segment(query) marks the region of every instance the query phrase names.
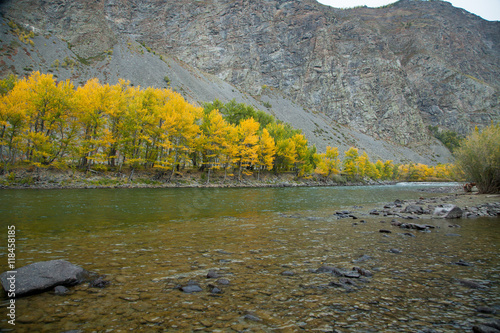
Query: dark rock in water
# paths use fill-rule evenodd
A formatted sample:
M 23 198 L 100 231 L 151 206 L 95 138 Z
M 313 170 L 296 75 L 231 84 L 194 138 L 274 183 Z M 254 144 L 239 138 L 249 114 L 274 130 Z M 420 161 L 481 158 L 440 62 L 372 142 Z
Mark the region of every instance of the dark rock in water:
M 494 319 L 494 320 L 487 322 L 483 323 L 482 325 L 493 328 L 499 330 L 500 330 L 500 319 Z
M 380 211 L 379 213 L 376 209 L 372 210 L 368 213 L 371 215 L 380 215 Z
M 38 262 L 17 269 L 15 276 L 16 290 L 16 297 L 42 292 L 58 286 L 72 286 L 83 282 L 88 279 L 89 273 L 84 269 L 65 260 L 52 260 L 50 261 Z M 3 287 L 6 291 L 10 289 L 10 279 L 14 274 L 7 272 L 0 274 L 0 279 Z
M 252 321 L 261 322 L 262 320 L 262 319 L 258 317 L 258 316 L 254 314 L 249 312 L 250 313 L 245 314 L 244 319 Z
M 360 275 L 367 277 L 371 277 L 373 276 L 373 272 L 372 274 L 371 271 L 358 267 L 353 267 L 353 270 L 357 271 Z
M 382 233 L 392 233 L 392 231 L 385 229 L 380 229 L 379 232 Z
M 403 223 L 399 221 L 395 220 L 392 220 L 391 223 L 392 226 L 396 226 L 399 227 L 403 225 Z
M 63 286 L 56 286 L 54 289 L 54 293 L 57 295 L 65 295 L 69 293 L 69 289 Z
M 290 271 L 286 270 L 288 271 L 283 271 L 281 274 L 281 275 L 286 276 L 293 276 L 296 274 L 292 271 Z
M 351 278 L 358 278 L 362 275 L 357 271 L 348 271 L 343 273 L 344 277 Z
M 473 289 L 484 289 L 487 288 L 483 285 L 477 282 L 469 280 L 461 279 L 457 281 L 464 286 Z
M 392 253 L 399 254 L 403 252 L 404 251 L 397 249 L 393 248 L 388 251 Z
M 485 306 L 481 306 L 476 309 L 476 310 L 481 313 L 488 314 L 495 314 L 497 312 L 495 308 Z
M 364 262 L 373 258 L 368 255 L 365 254 L 363 255 L 357 259 L 356 259 L 351 262 L 356 263 Z
M 203 290 L 198 284 L 193 284 L 195 283 L 189 284 L 189 282 L 187 286 L 183 286 L 179 289 L 185 293 L 189 293 L 200 292 Z
M 423 230 L 429 229 L 430 228 L 434 228 L 434 226 L 421 224 L 411 223 L 408 224 L 408 225 L 410 229 Z
M 412 237 L 417 237 L 413 234 L 408 232 L 406 233 L 401 234 L 407 236 Z
M 423 207 L 415 205 L 408 205 L 403 211 L 403 213 L 419 214 L 419 215 L 424 213 L 424 211 Z
M 451 204 L 444 204 L 436 207 L 433 214 L 434 217 L 444 218 L 449 219 L 458 218 L 462 217 L 463 213 L 462 209 L 461 209 L 455 205 Z
M 329 286 L 340 288 L 344 288 L 346 292 L 351 292 L 356 290 L 355 287 L 357 287 L 357 284 L 353 281 L 347 278 L 342 278 L 337 282 L 338 281 L 333 281 L 329 283 Z
M 331 266 L 327 266 L 326 265 L 322 266 L 313 272 L 318 273 L 328 273 L 333 274 L 337 276 L 343 276 L 343 272 L 339 269 L 335 267 Z
M 229 285 L 230 283 L 231 282 L 227 279 L 226 279 L 222 278 L 224 279 L 219 279 L 215 282 L 221 285 Z
M 104 276 L 101 276 L 96 279 L 90 282 L 89 283 L 89 287 L 98 288 L 104 288 L 108 286 L 111 282 L 108 280 L 104 280 Z
M 209 286 L 210 288 L 210 292 L 213 294 L 221 294 L 224 292 L 219 288 L 215 286 L 211 285 Z
M 482 324 L 484 325 L 479 325 L 473 326 L 472 331 L 475 333 L 500 333 L 500 330 L 490 326 L 486 325 Z
M 461 259 L 459 259 L 459 261 L 454 263 L 454 264 L 462 266 L 473 266 L 473 264 L 467 262 Z
M 209 270 L 209 272 L 208 272 L 206 277 L 210 279 L 215 278 L 219 278 L 222 276 L 218 274 L 217 271 L 213 270 Z

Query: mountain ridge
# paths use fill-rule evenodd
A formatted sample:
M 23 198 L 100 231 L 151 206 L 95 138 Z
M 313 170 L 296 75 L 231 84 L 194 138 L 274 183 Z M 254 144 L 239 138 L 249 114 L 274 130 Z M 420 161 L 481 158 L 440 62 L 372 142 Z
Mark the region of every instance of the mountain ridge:
M 119 76 L 141 85 L 168 86 L 166 79 L 189 100 L 198 103 L 218 98 L 226 101 L 233 98 L 269 112 L 303 130 L 309 140 L 323 150 L 329 145 L 342 149 L 354 144 L 376 158 L 421 162 L 431 164 L 451 161 L 451 155 L 427 130 L 428 124 L 465 135 L 476 126 L 481 127 L 500 119 L 500 22 L 491 23 L 442 1 L 425 2 L 404 0 L 384 8 L 358 8 L 343 10 L 331 8 L 312 1 L 179 1 L 168 3 L 160 1 L 61 1 L 56 4 L 22 0 L 6 2 L 0 8 L 2 15 L 55 40 L 61 52 L 71 59 L 84 60 L 90 65 L 77 64 L 70 74 L 47 65 L 57 56 L 45 56 L 49 51 L 39 52 L 47 66 L 62 79 L 71 78 L 78 83 L 96 75 L 105 83 L 115 83 Z M 28 63 L 43 70 L 43 66 L 13 56 L 0 67 L 2 75 L 12 72 L 22 74 Z M 157 70 L 146 70 L 146 66 L 155 66 Z

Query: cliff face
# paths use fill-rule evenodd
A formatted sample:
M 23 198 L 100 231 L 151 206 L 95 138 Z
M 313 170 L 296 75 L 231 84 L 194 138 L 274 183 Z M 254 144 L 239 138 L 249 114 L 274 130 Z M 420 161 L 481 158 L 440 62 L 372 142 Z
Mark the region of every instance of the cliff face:
M 320 112 L 325 122 L 335 122 L 377 139 L 417 149 L 433 142 L 427 129 L 428 124 L 465 134 L 476 126 L 482 127 L 493 121 L 500 121 L 500 22 L 488 22 L 442 1 L 401 1 L 389 7 L 376 9 L 362 8 L 343 10 L 326 7 L 313 0 L 222 0 L 142 1 L 138 0 L 54 1 L 17 0 L 5 3 L 1 8 L 3 15 L 34 27 L 44 33 L 52 33 L 65 40 L 79 57 L 91 59 L 113 48 L 119 40 L 137 41 L 164 55 L 168 55 L 192 67 L 211 74 L 260 99 L 266 94 L 265 86 L 279 91 L 282 97 L 313 112 Z

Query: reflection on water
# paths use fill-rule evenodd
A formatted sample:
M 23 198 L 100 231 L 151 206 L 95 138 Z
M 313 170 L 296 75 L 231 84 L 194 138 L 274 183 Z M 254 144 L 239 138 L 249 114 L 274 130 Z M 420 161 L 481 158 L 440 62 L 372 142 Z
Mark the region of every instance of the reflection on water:
M 446 220 L 425 221 L 440 227 L 429 233 L 410 231 L 412 235 L 368 215 L 361 216 L 366 222 L 353 225 L 353 220 L 337 220 L 333 214 L 339 209 L 350 209 L 354 205 L 367 205 L 431 195 L 405 186 L 376 187 L 224 189 L 173 189 L 0 191 L 0 228 L 14 223 L 18 230 L 17 266 L 43 260 L 64 259 L 106 276 L 113 283 L 105 289 L 89 288 L 86 284 L 72 288 L 71 295 L 62 296 L 46 293 L 17 300 L 17 332 L 81 330 L 85 331 L 125 330 L 154 331 L 271 331 L 410 332 L 427 329 L 443 332 L 470 330 L 473 324 L 491 315 L 479 313 L 477 307 L 500 307 L 499 219 L 459 220 L 460 228 L 449 228 Z M 354 265 L 374 273 L 373 277 L 346 278 L 314 271 L 325 264 L 349 271 Z M 187 284 L 191 279 L 204 290 L 190 295 L 175 288 Z M 221 284 L 205 276 L 212 268 L 230 284 Z M 0 269 L 6 270 L 6 249 L 2 247 L 0 259 Z M 470 288 L 462 281 L 474 281 L 480 288 Z M 4 316 L 0 320 L 0 327 L 9 327 Z M 391 234 L 380 234 L 380 228 L 393 230 Z M 460 259 L 472 266 L 457 265 Z M 223 293 L 212 293 L 215 286 Z

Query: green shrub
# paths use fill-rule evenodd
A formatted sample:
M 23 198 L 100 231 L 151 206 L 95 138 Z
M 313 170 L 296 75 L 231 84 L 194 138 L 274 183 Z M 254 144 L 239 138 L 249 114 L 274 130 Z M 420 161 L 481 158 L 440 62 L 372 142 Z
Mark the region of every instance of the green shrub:
M 493 124 L 480 131 L 477 129 L 466 138 L 456 152 L 456 162 L 459 167 L 463 171 L 465 176 L 468 181 L 475 182 L 480 193 L 500 193 L 500 124 Z
M 430 126 L 428 127 L 432 134 L 439 140 L 452 152 L 457 148 L 460 146 L 460 142 L 464 139 L 456 132 L 447 130 L 441 130 L 436 126 Z

